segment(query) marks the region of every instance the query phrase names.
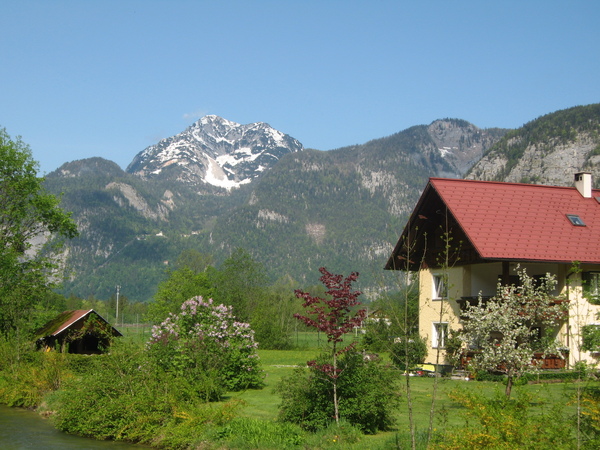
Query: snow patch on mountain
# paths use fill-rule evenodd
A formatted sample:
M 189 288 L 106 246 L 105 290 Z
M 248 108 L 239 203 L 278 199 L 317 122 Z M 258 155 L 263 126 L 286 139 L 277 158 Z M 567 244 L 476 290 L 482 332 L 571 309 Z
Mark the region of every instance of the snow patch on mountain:
M 211 158 L 207 158 L 208 162 L 208 168 L 205 175 L 204 181 L 209 184 L 226 189 L 230 189 L 238 187 L 246 180 L 243 180 L 239 182 L 232 181 L 228 178 L 227 174 L 221 165 L 216 160 Z
M 439 151 L 441 156 L 444 157 L 451 155 L 453 150 L 455 151 L 458 150 L 458 147 L 441 147 L 443 148 L 438 148 Z

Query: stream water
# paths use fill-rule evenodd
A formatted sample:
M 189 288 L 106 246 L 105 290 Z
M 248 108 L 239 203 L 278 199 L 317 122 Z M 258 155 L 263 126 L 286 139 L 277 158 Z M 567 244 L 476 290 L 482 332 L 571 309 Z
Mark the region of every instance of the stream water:
M 83 450 L 108 449 L 115 450 L 134 449 L 139 450 L 146 447 L 109 441 L 100 441 L 69 435 L 56 430 L 52 425 L 49 420 L 45 419 L 35 412 L 19 408 L 11 408 L 0 404 L 0 450 L 19 450 L 24 449 L 55 450 L 72 449 Z

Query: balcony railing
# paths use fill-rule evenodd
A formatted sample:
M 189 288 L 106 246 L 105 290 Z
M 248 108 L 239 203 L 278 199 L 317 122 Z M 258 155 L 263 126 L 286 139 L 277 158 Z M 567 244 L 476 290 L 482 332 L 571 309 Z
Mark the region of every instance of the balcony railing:
M 467 309 L 468 305 L 473 306 L 480 304 L 480 301 L 484 305 L 489 301 L 495 297 L 493 296 L 465 296 L 456 300 L 460 308 L 461 312 L 461 318 L 465 319 L 464 313 Z M 553 299 L 550 304 L 551 306 L 555 306 L 564 305 L 563 315 L 568 317 L 568 308 L 565 308 L 569 301 L 565 299 Z
M 569 358 L 569 350 L 563 350 L 560 355 L 547 355 L 544 357 L 543 353 L 539 352 L 534 353 L 534 356 L 532 360 L 532 365 L 536 365 L 543 370 L 550 370 L 565 369 Z M 460 363 L 463 368 L 467 368 L 471 360 L 481 353 L 480 351 L 472 350 L 463 353 L 460 360 Z M 501 371 L 502 367 L 499 367 L 499 371 Z

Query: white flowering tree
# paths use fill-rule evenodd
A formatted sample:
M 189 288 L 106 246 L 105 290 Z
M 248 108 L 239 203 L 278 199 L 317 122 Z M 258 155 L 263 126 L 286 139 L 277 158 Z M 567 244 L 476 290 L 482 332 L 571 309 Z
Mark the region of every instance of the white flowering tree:
M 248 388 L 257 388 L 262 386 L 262 373 L 259 366 L 259 359 L 256 351 L 257 345 L 254 339 L 254 333 L 249 324 L 237 321 L 230 306 L 214 304 L 212 299 L 205 300 L 198 296 L 185 301 L 182 305 L 180 314 L 171 314 L 160 324 L 154 327 L 148 346 L 149 353 L 163 370 L 184 377 L 195 377 L 207 379 L 207 374 L 211 374 L 211 381 L 217 383 L 218 387 L 233 391 Z
M 524 270 L 518 270 L 520 286 L 504 286 L 499 283 L 496 296 L 485 303 L 480 297 L 478 304 L 469 306 L 464 313 L 466 323 L 460 339 L 471 349 L 477 350 L 468 367 L 476 370 L 497 371 L 507 375 L 506 396 L 510 397 L 513 382 L 523 374 L 536 371 L 541 360 L 535 358 L 535 354 L 541 352 L 543 356 L 551 354 L 560 355 L 559 346 L 553 335 L 558 325 L 565 318 L 565 309 L 552 294 L 556 285 L 556 278 L 549 274 L 538 280 L 528 276 Z M 540 334 L 545 330 L 546 335 Z

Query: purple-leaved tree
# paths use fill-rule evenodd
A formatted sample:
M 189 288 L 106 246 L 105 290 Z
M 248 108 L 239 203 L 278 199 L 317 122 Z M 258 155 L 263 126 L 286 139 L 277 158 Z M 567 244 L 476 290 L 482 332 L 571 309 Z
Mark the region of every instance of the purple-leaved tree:
M 326 294 L 330 297 L 326 299 L 315 296 L 301 290 L 295 290 L 296 297 L 305 300 L 303 305 L 308 315 L 294 314 L 295 317 L 303 322 L 308 326 L 312 327 L 326 334 L 328 342 L 332 344 L 331 353 L 332 364 L 319 364 L 315 361 L 309 361 L 308 365 L 322 372 L 332 382 L 335 420 L 339 425 L 339 401 L 337 393 L 337 382 L 340 372 L 338 365 L 338 356 L 354 347 L 355 343 L 338 349 L 338 344 L 343 343 L 343 336 L 361 325 L 366 316 L 366 310 L 361 309 L 353 313 L 352 308 L 359 305 L 358 296 L 362 293 L 352 289 L 352 283 L 358 279 L 358 272 L 353 272 L 345 278 L 341 275 L 332 274 L 323 267 L 319 269 L 322 275 L 319 280 L 327 287 Z

